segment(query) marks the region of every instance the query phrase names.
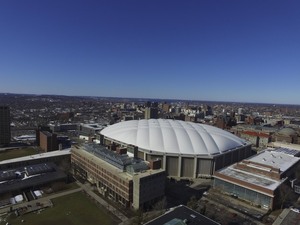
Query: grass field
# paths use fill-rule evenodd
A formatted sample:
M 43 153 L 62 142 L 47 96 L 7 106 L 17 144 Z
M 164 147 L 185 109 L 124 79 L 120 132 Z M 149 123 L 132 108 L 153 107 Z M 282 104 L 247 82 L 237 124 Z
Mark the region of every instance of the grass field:
M 114 218 L 108 214 L 105 210 L 99 207 L 81 191 L 76 193 L 72 194 L 58 198 L 52 200 L 54 206 L 52 208 L 48 208 L 38 214 L 39 213 L 31 213 L 18 217 L 12 215 L 8 218 L 7 222 L 13 225 L 22 225 L 26 224 L 35 225 L 84 225 L 88 224 L 95 225 L 115 225 L 120 222 L 118 219 Z M 1 225 L 6 223 L 0 222 Z M 20 221 L 24 220 L 24 222 Z
M 38 152 L 36 148 L 31 147 L 27 147 L 25 148 L 15 149 L 3 151 L 0 152 L 0 161 L 10 159 L 26 156 L 32 155 L 34 154 L 38 154 Z

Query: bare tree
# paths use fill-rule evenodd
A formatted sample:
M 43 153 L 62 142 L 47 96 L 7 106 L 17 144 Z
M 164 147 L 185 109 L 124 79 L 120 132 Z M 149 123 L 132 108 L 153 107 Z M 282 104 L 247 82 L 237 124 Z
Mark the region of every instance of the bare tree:
M 196 197 L 197 196 L 192 196 L 189 201 L 188 203 L 187 201 L 187 206 L 192 209 L 196 209 L 198 205 L 198 201 Z
M 167 205 L 167 201 L 166 197 L 162 197 L 164 198 L 159 201 L 155 203 L 157 204 L 154 204 L 153 209 L 153 210 L 157 210 L 157 211 L 165 209 Z
M 291 187 L 290 187 L 286 184 L 282 184 L 279 188 L 279 196 L 278 203 L 280 204 L 280 208 L 283 209 L 284 205 L 288 203 L 291 203 L 293 196 L 293 191 Z
M 139 225 L 143 224 L 144 215 L 142 210 L 138 210 L 137 209 L 136 214 L 133 219 L 132 221 L 132 225 Z

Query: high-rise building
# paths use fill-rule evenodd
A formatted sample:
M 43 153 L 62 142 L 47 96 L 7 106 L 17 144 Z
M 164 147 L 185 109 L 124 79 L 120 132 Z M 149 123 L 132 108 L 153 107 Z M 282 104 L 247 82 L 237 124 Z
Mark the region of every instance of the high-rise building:
M 144 116 L 145 114 L 145 119 L 157 119 L 158 117 L 158 103 L 156 102 L 150 103 L 152 102 L 147 102 L 146 105 L 145 112 Z
M 157 119 L 158 117 L 158 108 L 150 107 L 148 109 L 148 106 L 145 110 L 145 119 Z
M 40 145 L 41 149 L 45 152 L 54 151 L 59 149 L 57 139 L 57 135 L 53 133 L 51 133 L 47 131 L 40 131 Z
M 4 146 L 9 144 L 10 142 L 11 137 L 10 124 L 10 110 L 8 106 L 0 106 L 0 146 Z
M 164 103 L 162 106 L 162 108 L 163 112 L 168 113 L 170 112 L 170 104 Z
M 39 147 L 40 145 L 40 132 L 43 131 L 47 131 L 51 133 L 52 132 L 49 126 L 38 126 L 38 128 L 36 130 L 36 142 Z

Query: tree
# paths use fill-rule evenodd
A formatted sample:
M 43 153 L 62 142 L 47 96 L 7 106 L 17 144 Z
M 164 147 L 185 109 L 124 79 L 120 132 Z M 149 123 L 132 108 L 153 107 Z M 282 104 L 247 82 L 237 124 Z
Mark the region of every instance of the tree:
M 205 215 L 206 211 L 206 207 L 207 206 L 203 205 L 200 211 L 201 214 Z
M 165 209 L 167 205 L 167 201 L 166 197 L 162 197 L 164 198 L 154 204 L 153 209 L 153 210 L 157 210 L 157 211 Z
M 141 210 L 137 210 L 134 217 L 132 221 L 132 225 L 141 225 L 143 224 L 144 214 L 143 216 L 143 211 Z
M 280 209 L 284 209 L 283 208 L 285 204 L 290 204 L 293 198 L 293 191 L 291 187 L 290 187 L 286 184 L 282 184 L 279 188 L 279 193 L 277 194 L 279 194 L 278 198 L 279 196 L 278 202 L 280 205 Z
M 196 197 L 197 196 L 192 196 L 187 204 L 188 207 L 192 209 L 196 209 L 198 205 L 198 201 Z

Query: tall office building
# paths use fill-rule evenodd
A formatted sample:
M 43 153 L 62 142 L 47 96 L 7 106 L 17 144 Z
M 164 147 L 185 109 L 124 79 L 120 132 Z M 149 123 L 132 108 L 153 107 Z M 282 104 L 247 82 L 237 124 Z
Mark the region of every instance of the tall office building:
M 57 139 L 57 134 L 51 133 L 47 131 L 40 131 L 40 136 L 39 141 L 40 139 L 40 145 L 41 149 L 45 152 L 54 151 L 59 149 Z
M 10 142 L 11 137 L 10 126 L 10 110 L 8 106 L 0 106 L 0 146 L 4 146 L 9 144 Z
M 145 112 L 144 116 L 145 114 L 145 119 L 158 119 L 158 103 L 156 102 L 150 103 L 152 102 L 147 102 L 146 105 Z

